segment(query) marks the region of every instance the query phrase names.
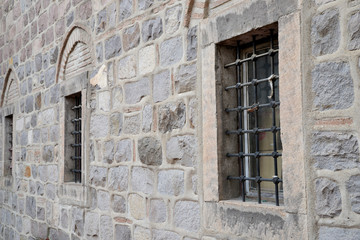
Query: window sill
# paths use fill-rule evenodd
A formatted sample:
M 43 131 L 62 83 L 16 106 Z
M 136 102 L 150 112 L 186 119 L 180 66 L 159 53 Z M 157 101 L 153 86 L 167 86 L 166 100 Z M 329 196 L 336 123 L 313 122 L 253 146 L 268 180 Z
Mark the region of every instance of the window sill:
M 255 212 L 264 211 L 268 211 L 280 213 L 285 212 L 285 207 L 283 206 L 277 206 L 276 207 L 275 202 L 268 202 L 260 204 L 259 205 L 256 199 L 253 199 L 255 200 L 250 199 L 246 202 L 244 202 L 240 199 L 231 199 L 227 200 L 223 200 L 219 201 L 219 204 L 222 204 L 227 206 L 228 207 L 240 209 L 248 209 L 246 210 L 252 209 L 250 210 Z

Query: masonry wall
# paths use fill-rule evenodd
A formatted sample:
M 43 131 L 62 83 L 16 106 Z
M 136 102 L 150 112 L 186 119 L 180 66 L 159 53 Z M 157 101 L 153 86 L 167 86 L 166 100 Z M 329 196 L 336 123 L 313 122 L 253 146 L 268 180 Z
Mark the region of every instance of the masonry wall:
M 189 240 L 240 239 L 354 239 L 360 235 L 359 198 L 360 179 L 358 142 L 360 58 L 360 2 L 355 0 L 242 0 L 234 1 L 170 0 L 166 1 L 144 0 L 36 0 L 4 0 L 0 5 L 0 86 L 2 94 L 0 153 L 4 157 L 4 117 L 13 113 L 15 133 L 12 176 L 5 175 L 4 159 L 1 164 L 0 217 L 0 239 L 175 239 Z M 279 22 L 280 72 L 284 78 L 281 114 L 282 127 L 288 130 L 283 137 L 284 151 L 290 154 L 283 164 L 285 205 L 278 207 L 265 204 L 245 203 L 233 199 L 223 200 L 218 196 L 219 178 L 218 161 L 210 154 L 217 154 L 216 142 L 213 133 L 220 126 L 210 120 L 216 113 L 215 74 L 215 45 L 230 38 L 275 22 Z M 64 133 L 64 97 L 74 88 L 82 89 L 85 104 L 84 137 L 83 182 L 76 186 L 64 182 Z

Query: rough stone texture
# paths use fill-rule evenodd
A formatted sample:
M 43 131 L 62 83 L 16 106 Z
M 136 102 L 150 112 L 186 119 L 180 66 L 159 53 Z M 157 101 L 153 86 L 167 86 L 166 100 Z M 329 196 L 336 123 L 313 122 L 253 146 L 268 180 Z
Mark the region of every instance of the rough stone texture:
M 115 225 L 115 236 L 114 234 L 115 239 L 126 239 L 131 240 L 132 238 L 131 234 L 131 230 L 129 226 L 125 225 Z
M 136 24 L 124 30 L 123 35 L 123 47 L 125 51 L 127 51 L 138 46 L 140 42 L 140 33 L 139 24 L 136 23 Z
M 36 217 L 36 199 L 33 197 L 27 196 L 26 199 L 26 214 L 32 218 L 35 219 Z
M 120 36 L 116 35 L 111 37 L 105 41 L 105 59 L 107 60 L 114 57 L 119 56 L 121 53 L 122 48 Z
M 162 149 L 160 141 L 155 138 L 151 137 L 147 137 L 140 139 L 138 142 L 138 152 L 140 161 L 144 164 L 149 165 L 160 166 L 162 163 Z
M 142 130 L 143 132 L 147 132 L 151 131 L 153 123 L 153 110 L 151 105 L 147 105 L 143 108 L 142 117 Z
M 82 236 L 83 236 L 84 232 L 84 210 L 77 208 L 73 208 L 72 211 L 71 226 L 71 230 L 75 232 L 77 235 Z
M 146 41 L 154 40 L 158 38 L 162 35 L 163 31 L 163 28 L 162 19 L 159 17 L 156 18 L 147 20 L 143 22 L 142 27 L 142 38 L 143 42 L 148 42 Z
M 173 129 L 177 129 L 181 128 L 185 125 L 186 113 L 185 104 L 182 102 L 178 102 L 174 103 L 168 103 L 163 105 L 159 107 L 159 124 L 158 124 L 160 132 L 164 133 L 172 131 Z
M 340 239 L 353 240 L 357 240 L 360 235 L 360 230 L 358 229 L 350 229 L 334 227 L 321 226 L 319 230 L 319 240 L 335 240 Z
M 196 167 L 197 165 L 197 156 L 196 152 L 197 146 L 197 142 L 195 136 L 191 135 L 185 135 L 183 136 L 176 136 L 169 139 L 166 145 L 166 154 L 167 158 L 170 162 L 174 162 L 179 161 L 183 166 L 192 167 Z
M 341 212 L 342 211 L 341 206 L 341 202 L 342 202 L 340 190 L 338 186 L 334 181 L 324 178 L 320 178 L 315 181 L 316 188 L 316 212 L 319 216 L 324 217 L 333 217 L 338 216 Z
M 153 71 L 156 65 L 156 50 L 155 45 L 149 45 L 139 50 L 139 72 L 141 75 L 149 73 Z
M 91 212 L 87 212 L 85 215 L 85 235 L 87 239 L 97 239 L 97 238 L 99 235 L 99 217 L 98 213 Z
M 137 194 L 130 194 L 128 199 L 129 205 L 129 210 L 131 214 L 134 218 L 139 220 L 144 219 L 146 211 L 146 203 L 144 198 Z
M 197 58 L 197 47 L 198 43 L 197 38 L 197 26 L 196 26 L 189 29 L 187 35 L 187 60 L 189 61 L 193 60 Z
M 102 115 L 94 115 L 91 117 L 90 124 L 90 135 L 91 133 L 94 137 L 99 138 L 107 136 L 107 135 L 109 131 L 109 120 L 108 116 Z
M 139 0 L 138 3 L 138 9 L 140 10 L 144 10 L 152 6 L 154 2 L 154 0 Z
M 90 183 L 96 186 L 100 186 L 105 187 L 107 176 L 107 168 L 101 167 L 91 166 L 90 169 L 90 174 L 89 179 L 90 177 Z
M 129 55 L 131 56 L 128 56 L 119 60 L 118 65 L 118 76 L 120 80 L 126 79 L 130 79 L 135 77 L 136 75 L 136 63 L 134 55 Z
M 154 173 L 151 169 L 140 167 L 133 167 L 132 169 L 131 178 L 132 190 L 142 192 L 146 194 L 152 194 L 153 192 L 155 175 Z
M 196 64 L 192 64 L 190 65 L 182 65 L 178 68 L 175 80 L 175 88 L 177 93 L 181 93 L 194 90 L 196 86 L 197 72 Z
M 165 24 L 166 30 L 164 31 L 168 34 L 171 34 L 177 31 L 181 22 L 182 10 L 182 6 L 180 5 L 176 5 L 176 6 L 169 8 L 165 13 Z
M 113 233 L 112 218 L 109 216 L 101 216 L 100 219 L 100 239 L 102 240 L 106 240 L 113 239 Z
M 154 76 L 153 85 L 153 98 L 154 102 L 160 102 L 165 100 L 169 97 L 170 93 L 171 82 L 170 73 L 169 71 L 164 71 L 160 73 L 159 73 Z
M 339 11 L 336 9 L 330 9 L 325 11 L 318 15 L 314 16 L 312 20 L 311 32 L 312 40 L 311 38 L 312 44 L 312 49 L 313 55 L 318 56 L 328 54 L 335 52 L 338 48 L 340 43 L 340 38 L 337 36 L 340 36 L 340 32 Z
M 121 21 L 129 17 L 132 13 L 133 9 L 132 0 L 120 0 L 119 17 L 119 21 Z
M 110 117 L 110 124 L 111 122 L 110 131 L 111 135 L 115 136 L 119 136 L 122 130 L 123 124 L 123 117 L 122 113 L 112 113 Z
M 354 175 L 353 177 L 352 175 L 346 183 L 346 188 L 349 194 L 350 198 L 351 208 L 355 213 L 360 214 L 360 191 L 359 193 L 360 185 L 360 175 Z
M 166 205 L 164 201 L 159 199 L 154 199 L 150 201 L 150 213 L 149 217 L 151 222 L 160 223 L 165 222 L 167 218 L 167 210 Z
M 114 212 L 119 213 L 125 213 L 126 211 L 126 201 L 124 197 L 120 195 L 113 195 L 112 198 L 111 203 L 111 207 Z
M 348 23 L 348 30 L 350 38 L 349 40 L 348 47 L 349 50 L 355 50 L 360 49 L 360 28 L 358 23 L 360 22 L 360 12 L 357 12 L 352 15 L 351 16 Z
M 181 170 L 163 170 L 158 173 L 158 192 L 162 194 L 173 196 L 178 196 L 184 193 L 184 172 Z
M 98 208 L 103 211 L 106 211 L 110 209 L 110 196 L 108 192 L 106 191 L 99 190 L 98 192 L 97 190 L 97 198 Z
M 358 142 L 357 138 L 353 135 L 348 133 L 326 132 L 315 132 L 312 138 L 311 153 L 315 161 L 315 167 L 321 169 L 325 169 L 336 170 L 356 168 L 359 167 L 359 149 Z
M 196 232 L 199 230 L 200 226 L 200 207 L 198 203 L 197 202 L 189 201 L 179 201 L 175 203 L 174 214 L 174 222 L 175 226 L 186 230 L 187 231 L 192 232 Z
M 354 87 L 352 78 L 350 72 L 350 65 L 346 62 L 324 62 L 316 65 L 312 72 L 312 89 L 315 94 L 314 103 L 314 107 L 322 111 L 332 109 L 344 109 L 348 108 L 353 105 L 354 97 Z
M 197 115 L 198 117 L 197 108 L 197 99 L 193 98 L 189 101 L 189 124 L 191 128 L 195 128 L 197 125 Z
M 134 114 L 136 115 L 125 116 L 124 119 L 124 128 L 123 130 L 124 134 L 129 134 L 134 135 L 139 133 L 140 132 L 141 124 L 141 118 L 140 114 Z
M 152 240 L 165 240 L 169 239 L 176 240 L 181 240 L 180 235 L 177 234 L 177 233 L 165 230 L 161 230 L 155 229 L 153 231 L 153 236 Z
M 166 40 L 160 44 L 160 65 L 164 67 L 172 65 L 178 62 L 182 59 L 183 53 L 183 48 L 182 37 L 180 36 L 176 37 Z
M 134 230 L 134 239 L 139 240 L 144 240 L 151 239 L 151 234 L 150 229 L 145 228 L 138 226 L 136 226 Z
M 118 192 L 127 190 L 128 182 L 128 167 L 126 166 L 121 166 L 117 167 L 111 168 L 109 170 L 108 182 L 108 186 L 110 190 L 118 191 L 120 191 Z
M 124 85 L 125 93 L 125 102 L 128 104 L 134 104 L 140 102 L 142 98 L 150 94 L 150 83 L 148 78 L 143 78 L 136 82 L 130 82 Z

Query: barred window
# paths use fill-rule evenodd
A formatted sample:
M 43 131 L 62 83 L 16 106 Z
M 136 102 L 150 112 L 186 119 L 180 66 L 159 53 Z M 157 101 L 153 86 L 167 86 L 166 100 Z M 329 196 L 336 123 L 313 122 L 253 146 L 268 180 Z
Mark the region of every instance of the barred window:
M 226 120 L 223 123 L 232 122 L 224 127 L 227 141 L 236 142 L 235 146 L 227 150 L 225 160 L 234 159 L 238 161 L 237 165 L 239 169 L 236 174 L 229 174 L 227 177 L 228 181 L 235 181 L 239 182 L 240 194 L 242 201 L 251 201 L 256 199 L 259 204 L 268 201 L 274 201 L 278 206 L 282 200 L 282 147 L 280 135 L 279 100 L 278 44 L 276 29 L 263 29 L 260 34 L 246 36 L 247 41 L 236 40 L 235 55 L 235 61 L 225 64 L 225 68 L 234 69 L 233 79 L 227 81 L 231 85 L 225 86 L 224 98 L 226 100 L 224 112 Z
M 65 182 L 74 182 L 81 183 L 82 177 L 82 168 L 81 164 L 82 156 L 82 115 L 81 92 L 65 97 L 65 171 L 64 175 L 65 179 Z
M 4 158 L 4 175 L 7 176 L 12 176 L 13 158 L 13 115 L 9 115 L 5 117 L 5 139 Z

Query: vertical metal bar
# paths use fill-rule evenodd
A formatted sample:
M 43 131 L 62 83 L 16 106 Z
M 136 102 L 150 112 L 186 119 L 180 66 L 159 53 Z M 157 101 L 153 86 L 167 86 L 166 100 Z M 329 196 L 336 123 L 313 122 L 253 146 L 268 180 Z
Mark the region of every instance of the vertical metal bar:
M 261 182 L 259 181 L 260 179 L 260 156 L 257 154 L 256 157 L 256 161 L 257 179 L 258 179 L 257 183 L 258 199 L 258 203 L 261 204 Z M 255 132 L 255 143 L 256 153 L 258 153 L 259 153 L 259 136 L 258 132 Z M 254 58 L 253 63 L 253 79 L 257 79 L 256 62 L 256 58 Z M 258 84 L 254 83 L 254 104 L 257 104 L 258 100 L 257 91 L 257 85 Z M 254 115 L 255 113 L 255 127 L 257 130 L 259 126 L 258 119 L 258 108 L 255 108 Z M 253 55 L 257 54 L 256 53 L 256 37 L 254 34 L 253 39 Z
M 238 111 L 238 128 L 239 130 L 243 130 L 243 113 L 242 111 Z M 238 149 L 240 153 L 244 153 L 243 144 L 243 134 L 239 134 L 238 137 L 238 145 L 239 143 Z M 240 63 L 236 65 L 236 67 L 237 83 L 241 84 L 241 73 L 241 67 L 242 65 Z M 244 156 L 239 156 L 238 159 L 240 166 L 241 176 L 243 177 L 245 176 L 244 172 Z M 243 88 L 237 88 L 237 94 L 238 106 L 242 106 L 242 94 Z M 242 201 L 245 202 L 245 195 L 246 197 L 245 190 L 245 179 L 241 180 L 241 191 Z M 240 59 L 241 51 L 240 45 L 240 41 L 237 41 L 237 60 Z

